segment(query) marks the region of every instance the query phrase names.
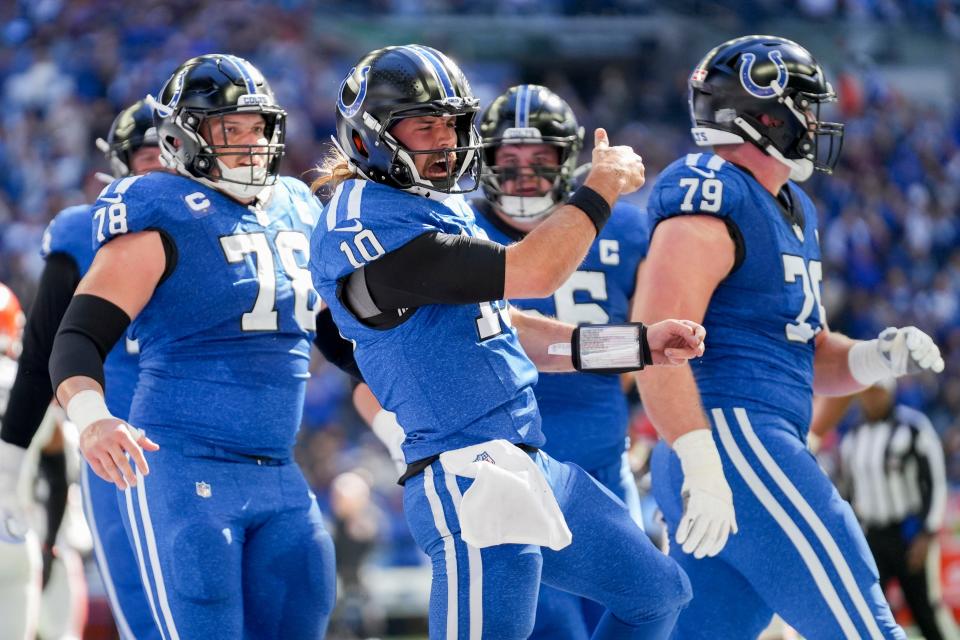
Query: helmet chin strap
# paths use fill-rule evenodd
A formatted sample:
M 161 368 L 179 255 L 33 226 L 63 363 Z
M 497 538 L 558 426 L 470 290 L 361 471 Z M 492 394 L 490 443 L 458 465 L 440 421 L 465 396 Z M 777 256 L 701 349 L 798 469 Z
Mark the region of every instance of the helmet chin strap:
M 518 220 L 529 221 L 537 220 L 551 213 L 556 203 L 551 196 L 549 194 L 541 196 L 527 197 L 500 195 L 498 208 L 505 214 Z
M 813 162 L 807 159 L 799 159 L 795 160 L 786 158 L 778 149 L 761 135 L 758 131 L 742 118 L 738 117 L 734 121 L 763 151 L 783 164 L 790 168 L 790 173 L 789 178 L 796 182 L 803 182 L 810 178 L 814 170 Z
M 201 182 L 236 199 L 244 201 L 254 199 L 269 185 L 263 184 L 248 184 L 238 182 L 243 179 L 248 179 L 251 175 L 251 167 L 237 167 L 232 169 L 228 167 L 218 158 L 217 162 L 221 176 L 228 180 L 213 180 L 205 178 L 198 178 Z M 262 167 L 253 167 L 253 176 L 254 180 L 266 180 L 266 169 Z

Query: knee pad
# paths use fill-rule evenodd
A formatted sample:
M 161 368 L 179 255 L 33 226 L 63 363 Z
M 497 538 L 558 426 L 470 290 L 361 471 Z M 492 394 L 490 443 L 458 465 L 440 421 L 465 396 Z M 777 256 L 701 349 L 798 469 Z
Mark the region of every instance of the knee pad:
M 672 561 L 673 570 L 667 583 L 672 588 L 664 589 L 665 600 L 671 603 L 678 610 L 686 606 L 693 598 L 692 586 L 689 577 L 682 567 Z
M 181 596 L 193 602 L 208 604 L 226 600 L 237 589 L 241 581 L 239 555 L 231 548 L 235 543 L 229 529 L 218 527 L 213 523 L 197 523 L 186 526 L 177 533 L 172 548 L 173 583 L 177 593 Z
M 679 613 L 692 599 L 693 595 L 690 581 L 685 571 L 675 561 L 669 560 L 669 563 L 658 572 L 655 579 L 657 588 L 653 592 L 654 596 L 642 599 L 622 600 L 615 605 L 610 605 L 610 609 L 623 621 L 629 623 L 641 623 L 647 621 L 656 620 Z M 650 587 L 651 575 L 636 575 L 637 591 L 651 593 Z M 624 593 L 630 593 L 632 589 Z

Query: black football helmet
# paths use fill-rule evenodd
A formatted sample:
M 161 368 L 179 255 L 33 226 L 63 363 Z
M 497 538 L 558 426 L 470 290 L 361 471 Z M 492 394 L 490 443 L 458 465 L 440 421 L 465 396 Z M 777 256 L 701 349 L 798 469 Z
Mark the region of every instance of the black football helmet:
M 779 37 L 754 35 L 730 40 L 711 50 L 696 67 L 689 80 L 691 117 L 693 122 L 692 135 L 697 145 L 706 146 L 750 142 L 791 168 L 791 179 L 801 181 L 810 177 L 815 169 L 830 174 L 838 161 L 843 139 L 843 124 L 820 121 L 820 105 L 836 100 L 836 95 L 820 66 L 807 50 L 795 42 Z M 774 120 L 773 126 L 765 126 L 760 119 L 765 114 Z
M 158 147 L 158 138 L 153 118 L 153 108 L 144 101 L 140 100 L 120 112 L 112 123 L 106 140 L 98 138 L 95 145 L 105 154 L 114 178 L 120 178 L 130 175 L 132 171 L 132 155 L 142 147 Z
M 353 166 L 367 179 L 426 197 L 441 198 L 448 194 L 473 191 L 478 185 L 480 141 L 474 123 L 479 104 L 461 70 L 450 58 L 435 49 L 420 45 L 408 45 L 382 48 L 369 53 L 356 64 L 340 86 L 337 105 L 337 144 Z M 421 116 L 455 116 L 456 148 L 413 151 L 400 144 L 391 133 L 392 127 L 401 119 Z M 428 179 L 419 175 L 414 162 L 416 155 L 445 153 L 455 154 L 456 161 L 447 165 L 446 179 Z
M 481 179 L 484 195 L 496 208 L 512 218 L 530 221 L 547 215 L 569 196 L 580 150 L 583 146 L 584 130 L 578 123 L 573 111 L 563 99 L 545 87 L 537 85 L 518 85 L 509 89 L 493 101 L 482 116 L 480 130 L 484 150 L 483 159 L 484 168 Z M 558 147 L 559 161 L 557 166 L 531 167 L 533 173 L 550 181 L 552 186 L 548 191 L 538 196 L 526 197 L 512 196 L 501 191 L 504 180 L 515 179 L 518 173 L 518 167 L 497 166 L 495 161 L 497 148 L 506 144 L 548 144 Z
M 158 100 L 152 100 L 162 160 L 166 166 L 240 199 L 255 197 L 262 189 L 276 182 L 284 149 L 286 112 L 277 104 L 270 86 L 259 70 L 247 61 L 232 55 L 212 54 L 193 58 L 183 63 L 164 84 Z M 209 119 L 227 114 L 261 114 L 265 122 L 264 138 L 268 141 L 263 145 L 222 144 L 214 145 L 203 137 L 202 126 Z M 222 163 L 222 158 L 237 155 L 266 156 L 265 167 L 242 166 L 231 169 Z M 221 139 L 229 141 L 224 128 Z

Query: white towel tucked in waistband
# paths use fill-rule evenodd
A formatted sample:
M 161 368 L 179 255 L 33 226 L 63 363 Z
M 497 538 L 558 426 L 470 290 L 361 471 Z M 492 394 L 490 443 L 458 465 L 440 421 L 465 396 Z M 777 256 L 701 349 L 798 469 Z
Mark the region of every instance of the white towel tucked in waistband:
M 447 473 L 476 479 L 463 495 L 459 512 L 461 535 L 464 541 L 478 548 L 510 543 L 521 544 L 534 544 L 560 550 L 572 543 L 572 535 L 551 489 L 541 471 L 527 453 L 506 440 L 498 439 L 440 454 L 440 462 Z

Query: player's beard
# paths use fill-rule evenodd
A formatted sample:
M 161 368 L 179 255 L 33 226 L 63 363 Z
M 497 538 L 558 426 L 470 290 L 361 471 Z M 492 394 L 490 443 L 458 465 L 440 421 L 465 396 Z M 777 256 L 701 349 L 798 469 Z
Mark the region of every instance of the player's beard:
M 453 181 L 456 174 L 457 154 L 453 152 L 448 152 L 444 153 L 435 153 L 428 156 L 421 177 L 436 183 L 449 183 Z

